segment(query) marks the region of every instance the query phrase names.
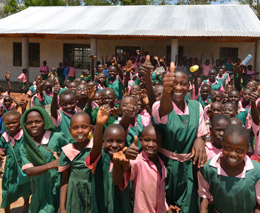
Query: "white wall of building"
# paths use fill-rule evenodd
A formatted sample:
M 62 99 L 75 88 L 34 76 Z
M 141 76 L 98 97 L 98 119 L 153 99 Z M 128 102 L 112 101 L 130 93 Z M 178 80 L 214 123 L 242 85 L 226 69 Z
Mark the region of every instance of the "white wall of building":
M 224 42 L 191 41 L 183 40 L 178 40 L 179 46 L 184 46 L 184 55 L 188 57 L 196 57 L 200 58 L 200 54 L 203 53 L 204 55 L 204 60 L 211 57 L 211 53 L 213 53 L 215 59 L 219 58 L 220 52 L 220 47 L 234 47 L 239 48 L 238 57 L 242 59 L 249 53 L 255 56 L 255 42 L 242 42 L 238 43 Z M 153 40 L 133 40 L 129 41 L 125 40 L 97 40 L 97 60 L 101 60 L 102 54 L 105 58 L 106 55 L 110 56 L 115 54 L 115 46 L 140 46 L 140 48 L 148 51 L 152 54 L 160 56 L 164 56 L 166 53 L 166 47 L 171 45 L 170 40 L 157 41 Z M 59 62 L 63 61 L 63 43 L 69 43 L 90 44 L 90 39 L 82 40 L 84 39 L 72 40 L 44 39 L 31 39 L 28 41 L 32 43 L 34 42 L 40 43 L 40 64 L 43 60 L 47 60 L 48 67 L 57 67 Z M 4 76 L 7 71 L 11 71 L 11 81 L 15 81 L 19 74 L 20 74 L 23 67 L 13 67 L 13 42 L 22 42 L 22 39 L 16 38 L 0 38 L 0 80 L 5 80 Z M 30 82 L 32 82 L 37 74 L 40 74 L 39 67 L 30 67 Z M 79 76 L 81 74 L 81 70 L 77 70 Z M 254 65 L 253 60 L 249 63 Z

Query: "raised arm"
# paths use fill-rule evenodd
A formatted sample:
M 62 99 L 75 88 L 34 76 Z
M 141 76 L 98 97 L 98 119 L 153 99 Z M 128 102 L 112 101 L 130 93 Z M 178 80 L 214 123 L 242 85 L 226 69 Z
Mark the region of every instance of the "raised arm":
M 94 75 L 94 59 L 97 57 L 93 55 L 88 56 L 90 57 L 90 69 L 91 77 L 91 81 L 94 81 L 95 76 Z
M 125 74 L 124 85 L 125 91 L 128 91 L 128 83 L 130 79 L 130 74 L 133 69 L 132 61 L 130 60 L 128 60 L 125 67 L 126 75 Z
M 251 110 L 252 118 L 253 122 L 257 125 L 259 125 L 259 113 L 256 105 L 256 101 L 259 97 L 259 95 L 257 93 L 253 92 L 251 94 L 250 92 L 249 98 L 251 102 Z
M 51 115 L 56 121 L 58 117 L 57 111 L 58 109 L 58 94 L 60 90 L 60 86 L 58 81 L 56 81 L 56 83 L 54 87 L 53 93 L 53 97 L 51 105 Z
M 122 69 L 119 67 L 117 62 L 116 57 L 113 57 L 112 62 L 113 60 L 114 66 L 115 66 L 119 76 L 122 81 L 124 78 Z
M 12 89 L 10 79 L 11 75 L 9 71 L 5 74 L 6 83 L 7 81 L 8 91 L 9 96 Z
M 39 166 L 29 168 L 24 170 L 25 173 L 30 177 L 37 176 L 43 173 L 44 173 L 50 169 L 54 169 L 58 168 L 58 159 L 55 160 L 49 163 Z
M 70 169 L 67 169 L 62 173 L 62 177 L 60 189 L 60 208 L 59 212 L 62 213 L 66 213 L 66 203 L 68 187 L 69 176 L 70 174 Z

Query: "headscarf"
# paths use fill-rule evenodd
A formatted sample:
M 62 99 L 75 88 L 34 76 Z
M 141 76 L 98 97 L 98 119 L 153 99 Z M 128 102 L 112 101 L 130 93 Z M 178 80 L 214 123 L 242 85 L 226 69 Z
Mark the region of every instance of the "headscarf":
M 53 131 L 55 128 L 54 124 L 53 124 L 51 119 L 49 115 L 45 109 L 41 107 L 37 106 L 35 106 L 30 108 L 24 112 L 21 118 L 20 123 L 24 132 L 25 142 L 25 148 L 27 157 L 29 161 L 33 163 L 34 166 L 39 166 L 47 163 L 47 161 L 38 148 L 33 140 L 31 135 L 27 132 L 26 125 L 26 120 L 28 113 L 33 112 L 31 111 L 36 111 L 40 113 L 43 119 L 44 123 L 44 130 L 48 130 Z

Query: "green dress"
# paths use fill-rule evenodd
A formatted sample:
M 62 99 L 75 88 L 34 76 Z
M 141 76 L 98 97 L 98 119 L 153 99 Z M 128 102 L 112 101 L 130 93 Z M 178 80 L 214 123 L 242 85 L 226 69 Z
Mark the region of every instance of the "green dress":
M 110 82 L 109 80 L 109 84 L 108 87 L 114 89 L 115 93 L 116 96 L 118 101 L 120 101 L 122 99 L 123 95 L 124 87 L 121 81 L 119 76 L 117 76 L 115 81 L 114 82 Z
M 243 125 L 245 126 L 246 124 L 246 120 L 248 113 L 248 109 L 245 109 L 245 111 L 241 111 L 240 113 L 235 116 L 237 118 L 241 120 Z
M 59 166 L 69 166 L 70 172 L 67 195 L 66 205 L 66 209 L 67 213 L 86 213 L 91 212 L 91 191 L 92 173 L 90 169 L 85 165 L 85 160 L 88 156 L 92 147 L 87 147 L 80 151 L 74 148 L 72 143 L 63 147 L 63 151 L 59 159 Z M 75 155 L 71 155 L 72 152 Z
M 53 97 L 48 95 L 47 93 L 44 93 L 44 98 L 41 102 L 36 96 L 33 96 L 31 101 L 30 103 L 30 107 L 35 106 L 42 106 L 44 107 L 46 105 L 51 104 Z
M 61 177 L 57 169 L 51 169 L 37 176 L 31 177 L 31 187 L 32 193 L 31 202 L 29 208 L 29 213 L 53 213 L 58 211 L 59 206 L 59 202 L 60 182 Z M 67 143 L 66 139 L 62 133 L 52 132 L 49 139 L 48 144 L 44 144 L 51 150 L 56 152 L 61 153 L 61 147 L 65 146 Z M 51 162 L 55 160 L 55 158 L 52 153 L 45 148 L 41 145 L 39 145 L 38 148 L 42 155 L 46 158 L 47 162 Z M 21 153 L 23 166 L 32 163 L 28 159 L 26 153 L 25 147 L 24 143 L 21 147 Z
M 6 161 L 2 181 L 2 201 L 1 208 L 5 209 L 6 208 L 12 203 L 19 199 L 21 197 L 25 198 L 23 199 L 28 199 L 31 193 L 30 186 L 30 182 L 20 185 L 18 185 L 17 180 L 18 173 L 16 160 L 15 160 L 11 146 L 10 142 L 7 142 L 3 136 L 1 136 L 0 141 L 0 148 L 5 150 L 6 157 Z M 22 166 L 22 161 L 20 152 L 20 148 L 21 146 L 24 142 L 24 136 L 23 136 L 19 139 L 14 139 L 15 143 L 13 147 L 14 152 L 20 167 Z
M 198 101 L 202 106 L 204 110 L 205 106 L 207 106 L 210 102 L 211 104 L 211 99 L 209 98 L 208 97 L 206 101 L 203 101 L 201 96 L 200 94 Z M 186 98 L 186 100 L 187 100 L 187 99 Z
M 140 138 L 143 130 L 142 117 L 142 116 L 138 114 L 136 120 L 136 125 L 134 126 L 132 126 L 128 128 L 128 132 L 126 138 L 126 145 L 129 146 L 133 143 L 134 139 L 134 136 L 138 136 L 138 141 L 137 145 L 140 151 L 141 149 L 141 145 L 139 140 L 139 136 Z
M 61 117 L 61 121 L 60 125 L 59 125 L 54 129 L 58 132 L 62 132 L 65 136 L 67 140 L 73 139 L 69 130 L 71 118 L 72 116 L 69 115 L 64 113 L 62 110 L 57 111 L 60 113 Z
M 61 67 L 57 68 L 57 75 L 59 79 L 60 85 L 63 86 L 64 84 L 64 79 L 65 79 L 63 74 L 64 68 L 59 68 Z
M 129 184 L 127 188 L 123 191 L 120 190 L 119 187 L 114 185 L 112 177 L 112 171 L 110 171 L 110 157 L 103 149 L 101 157 L 98 162 L 96 168 L 92 183 L 92 212 L 95 213 L 132 213 L 133 211 L 131 188 L 131 184 Z
M 168 204 L 177 205 L 181 208 L 183 213 L 190 213 L 199 212 L 198 201 L 198 197 L 197 190 L 194 184 L 193 173 L 193 168 L 192 159 L 184 162 L 180 162 L 166 157 L 166 156 L 161 155 L 167 169 L 166 190 L 166 199 Z M 189 100 L 187 103 L 189 111 L 189 115 L 177 115 L 174 110 L 168 114 L 168 120 L 167 124 L 159 124 L 162 130 L 164 139 L 163 144 L 163 148 L 169 151 L 181 154 L 191 153 L 194 141 L 197 137 L 198 128 L 199 124 L 199 104 L 197 101 Z
M 214 206 L 219 212 L 224 213 L 229 213 L 233 212 L 240 213 L 248 213 L 253 212 L 256 206 L 256 195 L 255 186 L 257 182 L 260 178 L 260 164 L 252 160 L 253 165 L 255 169 L 248 170 L 246 171 L 245 178 L 241 178 L 224 176 L 218 175 L 216 167 L 210 166 L 210 159 L 205 166 L 199 169 L 202 175 L 209 184 L 210 187 L 209 190 L 214 200 Z

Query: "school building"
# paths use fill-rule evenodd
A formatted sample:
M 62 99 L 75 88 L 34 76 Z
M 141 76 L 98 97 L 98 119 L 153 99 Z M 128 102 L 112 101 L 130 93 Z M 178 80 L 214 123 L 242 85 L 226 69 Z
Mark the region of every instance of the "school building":
M 249 53 L 254 56 L 250 63 L 260 72 L 260 22 L 248 5 L 168 5 L 166 6 L 111 6 L 37 7 L 30 7 L 18 13 L 0 20 L 0 80 L 4 80 L 5 71 L 11 71 L 12 76 L 11 81 L 16 79 L 23 67 L 29 69 L 29 78 L 31 83 L 39 72 L 42 61 L 46 59 L 48 67 L 57 67 L 59 62 L 72 62 L 80 76 L 82 69 L 89 67 L 88 55 L 91 53 L 97 56 L 97 60 L 101 61 L 101 56 L 110 56 L 125 51 L 145 50 L 154 55 L 165 56 L 175 61 L 175 55 L 191 57 L 199 57 L 203 53 L 203 61 L 207 58 L 211 59 L 212 52 L 215 59 L 228 57 L 244 59 Z

